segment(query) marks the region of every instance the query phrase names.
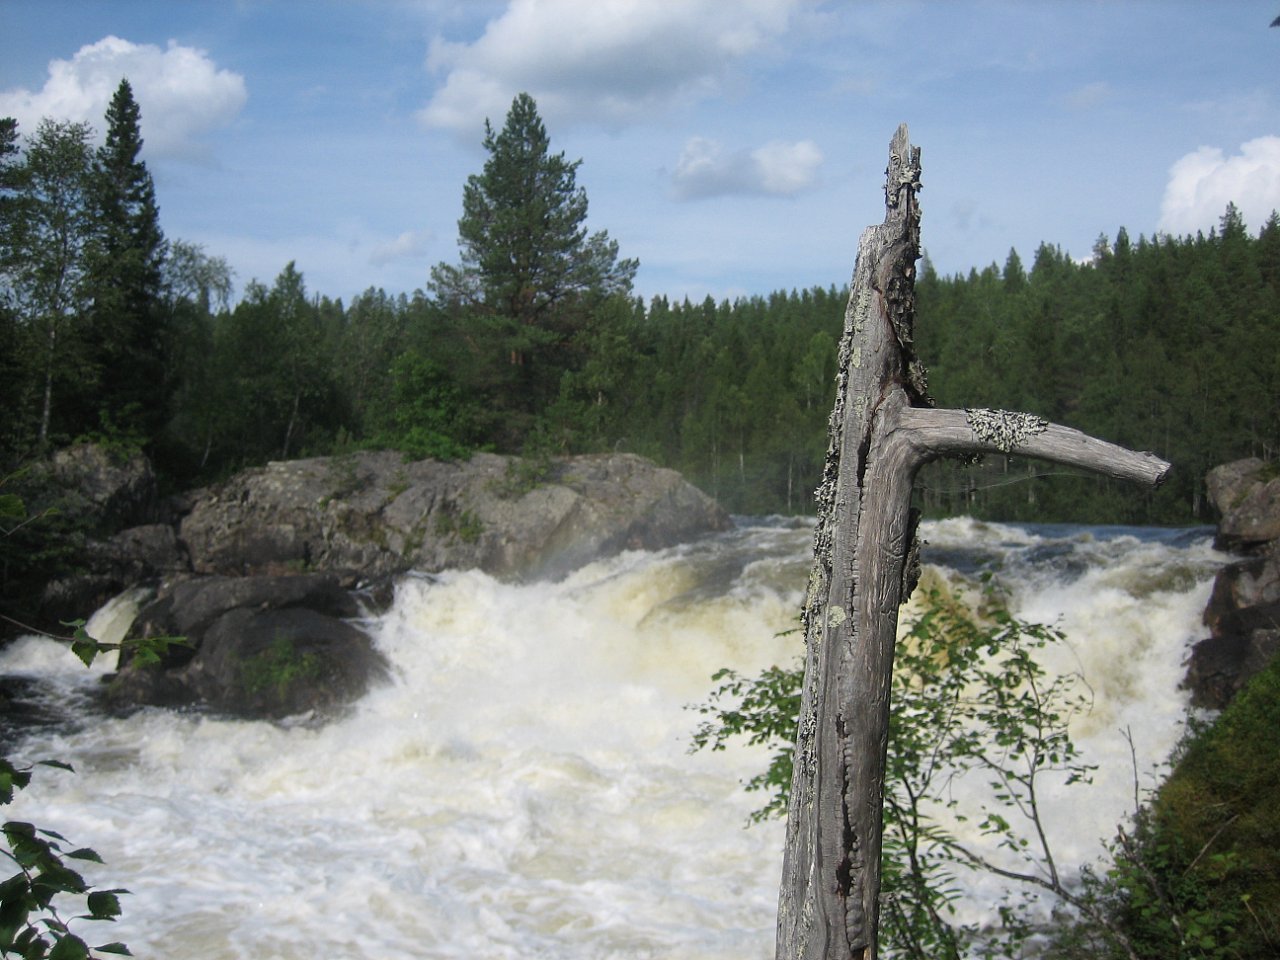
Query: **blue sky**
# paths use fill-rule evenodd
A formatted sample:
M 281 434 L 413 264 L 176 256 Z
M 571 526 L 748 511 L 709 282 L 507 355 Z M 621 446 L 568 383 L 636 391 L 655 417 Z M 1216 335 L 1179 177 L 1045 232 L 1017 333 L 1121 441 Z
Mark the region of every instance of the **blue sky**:
M 618 241 L 623 255 L 640 259 L 638 294 L 724 298 L 848 281 L 861 230 L 884 215 L 880 189 L 890 136 L 904 120 L 923 153 L 923 245 L 938 271 L 949 274 L 1004 261 L 1011 247 L 1028 263 L 1042 240 L 1086 259 L 1099 235 L 1207 232 L 1233 200 L 1253 232 L 1280 203 L 1280 28 L 1271 28 L 1280 0 L 819 2 L 815 0 L 347 0 L 0 0 L 0 115 L 14 115 L 28 134 L 42 116 L 89 120 L 100 129 L 107 100 L 123 75 L 133 83 L 165 231 L 231 263 L 239 292 L 253 278 L 269 284 L 289 260 L 296 261 L 310 291 L 346 300 L 372 285 L 396 294 L 424 287 L 432 264 L 457 259 L 456 228 L 465 177 L 481 169 L 484 118 L 500 126 L 515 93 L 535 96 L 555 148 L 582 162 L 577 178 L 590 198 L 590 224 Z

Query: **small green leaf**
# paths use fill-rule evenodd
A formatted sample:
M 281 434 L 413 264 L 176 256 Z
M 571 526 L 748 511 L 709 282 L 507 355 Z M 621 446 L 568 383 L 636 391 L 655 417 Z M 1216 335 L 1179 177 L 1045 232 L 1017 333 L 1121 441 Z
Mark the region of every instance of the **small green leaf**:
M 98 946 L 94 949 L 99 952 L 128 956 L 134 956 L 125 944 L 121 942 L 113 942 Z
M 38 761 L 39 765 L 49 766 L 74 773 L 74 769 L 71 764 L 58 760 L 43 760 Z
M 78 937 L 72 934 L 68 934 L 58 939 L 48 956 L 48 960 L 86 960 L 89 956 L 89 950 L 87 944 Z
M 70 858 L 89 861 L 99 863 L 105 863 L 98 853 L 90 848 L 80 848 L 65 855 Z
M 93 641 L 86 642 L 79 640 L 73 642 L 71 649 L 73 653 L 83 662 L 86 667 L 91 666 L 99 651 L 98 644 Z
M 109 920 L 119 916 L 122 910 L 118 897 L 111 891 L 96 891 L 88 894 L 87 903 L 90 914 L 89 919 L 102 920 Z
M 43 960 L 47 953 L 49 943 L 39 936 L 35 927 L 28 927 L 14 940 L 14 946 L 23 960 Z
M 30 911 L 25 897 L 14 897 L 0 900 L 0 956 L 15 942 L 18 932 L 26 927 Z

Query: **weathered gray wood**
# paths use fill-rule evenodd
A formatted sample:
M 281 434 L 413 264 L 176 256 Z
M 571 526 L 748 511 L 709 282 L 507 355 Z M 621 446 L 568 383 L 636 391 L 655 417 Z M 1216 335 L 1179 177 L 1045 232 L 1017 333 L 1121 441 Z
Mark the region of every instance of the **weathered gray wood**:
M 814 560 L 803 613 L 807 650 L 778 915 L 777 958 L 874 960 L 876 955 L 884 777 L 891 675 L 898 609 L 910 591 L 915 535 L 909 492 L 920 465 L 941 456 L 993 451 L 1018 452 L 1153 485 L 1162 481 L 1170 466 L 1152 455 L 1129 451 L 1026 414 L 984 410 L 934 410 L 927 396 L 924 372 L 913 353 L 915 262 L 919 254 L 920 153 L 902 125 L 890 144 L 884 223 L 868 228 L 861 237 L 845 321 L 814 544 Z

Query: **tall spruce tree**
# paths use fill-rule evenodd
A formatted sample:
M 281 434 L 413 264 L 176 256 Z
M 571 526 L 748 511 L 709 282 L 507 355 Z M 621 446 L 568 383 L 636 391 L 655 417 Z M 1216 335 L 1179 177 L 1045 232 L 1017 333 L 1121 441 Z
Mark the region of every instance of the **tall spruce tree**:
M 99 422 L 92 426 L 115 430 L 144 441 L 153 439 L 165 422 L 172 385 L 166 375 L 166 355 L 170 347 L 162 300 L 162 270 L 167 248 L 159 220 L 153 180 L 140 154 L 143 142 L 140 132 L 140 111 L 127 78 L 122 79 L 106 111 L 106 140 L 98 150 L 94 193 L 97 230 L 90 280 L 94 300 L 91 324 L 99 369 L 94 411 L 85 413 Z
M 462 326 L 461 336 L 483 355 L 474 374 L 479 386 L 509 404 L 512 413 L 533 414 L 555 396 L 563 371 L 575 366 L 575 337 L 591 324 L 593 312 L 606 297 L 629 292 L 638 261 L 618 258 L 618 245 L 603 231 L 589 233 L 585 225 L 588 207 L 586 192 L 576 184 L 576 172 L 581 163 L 550 152 L 550 141 L 533 98 L 523 92 L 515 98 L 500 132 L 486 121 L 484 145 L 489 155 L 482 172 L 469 177 L 464 189 L 463 215 L 458 222 L 461 262 L 457 265 L 440 264 L 431 271 L 431 290 Z

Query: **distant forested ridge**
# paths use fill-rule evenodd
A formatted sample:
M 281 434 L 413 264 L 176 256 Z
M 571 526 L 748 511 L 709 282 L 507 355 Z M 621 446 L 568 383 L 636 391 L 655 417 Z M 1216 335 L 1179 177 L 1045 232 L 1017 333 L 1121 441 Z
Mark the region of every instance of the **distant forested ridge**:
M 586 232 L 587 195 L 574 181 L 578 165 L 553 152 L 531 97 L 518 96 L 501 130 L 486 127 L 487 164 L 465 184 L 459 263 L 424 267 L 425 288 L 408 295 L 369 289 L 348 303 L 310 294 L 293 262 L 269 285 L 252 280 L 235 301 L 226 260 L 163 235 L 149 175 L 139 158 L 138 108 L 124 83 L 109 112 L 107 144 L 94 151 L 87 126 L 46 121 L 24 141 L 13 121 L 0 121 L 0 459 L 4 475 L 57 446 L 88 437 L 144 448 L 172 489 L 191 486 L 270 459 L 338 453 L 365 446 L 393 447 L 411 456 L 462 457 L 476 448 L 545 456 L 606 450 L 634 451 L 678 469 L 736 513 L 808 513 L 822 466 L 846 293 L 836 285 L 719 302 L 636 298 L 631 285 L 637 267 L 603 231 Z M 1027 266 L 1012 250 L 1006 263 L 944 278 L 923 261 L 918 282 L 917 346 L 939 405 L 1022 409 L 1170 460 L 1176 468 L 1167 488 L 1149 496 L 1012 458 L 932 465 L 921 477 L 921 506 L 930 514 L 964 513 L 1002 519 L 1183 524 L 1208 521 L 1201 484 L 1208 467 L 1237 457 L 1274 457 L 1280 435 L 1280 219 L 1274 213 L 1255 236 L 1232 205 L 1209 236 L 1099 239 L 1087 263 L 1044 243 Z

